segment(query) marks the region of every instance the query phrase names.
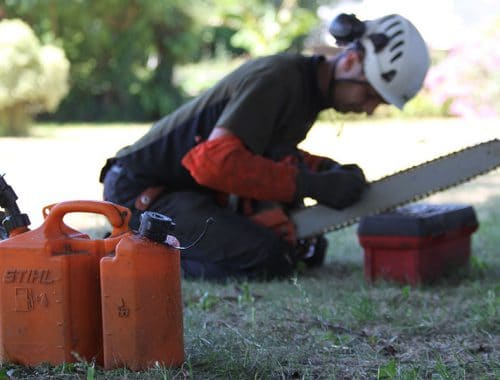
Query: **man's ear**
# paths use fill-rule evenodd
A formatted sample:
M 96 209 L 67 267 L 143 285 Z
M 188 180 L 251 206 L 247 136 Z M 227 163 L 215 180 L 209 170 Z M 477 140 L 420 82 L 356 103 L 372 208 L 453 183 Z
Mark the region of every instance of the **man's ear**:
M 359 64 L 362 68 L 361 57 L 360 53 L 356 51 L 351 49 L 352 50 L 347 50 L 344 54 L 344 56 L 340 63 L 341 69 L 346 72 L 350 72 Z

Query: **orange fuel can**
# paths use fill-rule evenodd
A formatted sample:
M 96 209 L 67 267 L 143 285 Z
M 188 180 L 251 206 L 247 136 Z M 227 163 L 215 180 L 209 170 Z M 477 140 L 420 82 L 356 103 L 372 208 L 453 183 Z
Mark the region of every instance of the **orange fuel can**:
M 0 268 L 2 279 L 0 290 L 0 361 L 29 365 L 37 365 L 42 362 L 58 365 L 64 362 L 73 362 L 80 359 L 90 360 L 95 359 L 98 364 L 102 363 L 102 330 L 100 302 L 99 260 L 114 250 L 117 243 L 130 232 L 128 225 L 130 214 L 129 209 L 107 202 L 87 201 L 61 202 L 51 207 L 42 225 L 37 229 L 20 233 L 0 242 Z M 71 228 L 64 223 L 63 219 L 66 214 L 72 212 L 98 213 L 106 216 L 113 228 L 111 236 L 105 239 L 93 240 L 86 235 Z
M 118 244 L 114 255 L 104 257 L 101 261 L 101 277 L 103 328 L 104 367 L 108 369 L 123 367 L 136 371 L 149 368 L 157 362 L 164 366 L 173 367 L 179 366 L 184 362 L 183 320 L 180 273 L 180 257 L 178 240 L 167 233 L 173 228 L 173 221 L 164 215 L 153 212 L 146 212 L 141 215 L 141 221 L 138 233 L 124 237 Z

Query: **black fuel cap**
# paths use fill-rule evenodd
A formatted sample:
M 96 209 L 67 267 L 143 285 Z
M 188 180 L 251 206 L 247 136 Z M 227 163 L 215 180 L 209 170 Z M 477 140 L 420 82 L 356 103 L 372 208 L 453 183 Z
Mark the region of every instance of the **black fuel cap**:
M 147 238 L 156 242 L 162 243 L 166 240 L 168 233 L 174 230 L 175 224 L 171 218 L 160 213 L 151 211 L 146 211 L 141 214 L 140 221 L 139 232 L 138 230 L 139 235 Z
M 17 228 L 30 226 L 30 222 L 31 223 L 27 214 L 18 214 L 14 215 L 10 215 L 6 217 L 5 218 L 2 222 L 2 224 L 6 231 L 9 233 L 15 229 Z

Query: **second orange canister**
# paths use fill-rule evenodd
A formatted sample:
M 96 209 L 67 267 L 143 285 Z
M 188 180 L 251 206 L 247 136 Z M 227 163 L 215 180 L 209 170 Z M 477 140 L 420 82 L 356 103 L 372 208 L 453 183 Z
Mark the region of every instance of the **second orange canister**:
M 100 266 L 103 333 L 104 365 L 106 369 L 125 367 L 135 371 L 146 369 L 152 366 L 157 362 L 163 366 L 174 367 L 182 365 L 184 358 L 182 301 L 181 292 L 179 243 L 174 237 L 168 234 L 173 224 L 171 219 L 161 214 L 146 211 L 141 217 L 141 225 L 138 233 L 124 237 L 118 244 L 114 255 L 102 258 Z

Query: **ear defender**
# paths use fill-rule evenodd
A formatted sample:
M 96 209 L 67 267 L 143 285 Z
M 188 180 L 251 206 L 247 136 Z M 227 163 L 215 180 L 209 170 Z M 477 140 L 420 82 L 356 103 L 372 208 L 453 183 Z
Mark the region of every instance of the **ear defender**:
M 336 40 L 337 44 L 340 46 L 344 46 L 363 36 L 366 30 L 366 26 L 364 22 L 359 20 L 354 14 L 341 13 L 333 19 L 329 27 L 329 31 Z

